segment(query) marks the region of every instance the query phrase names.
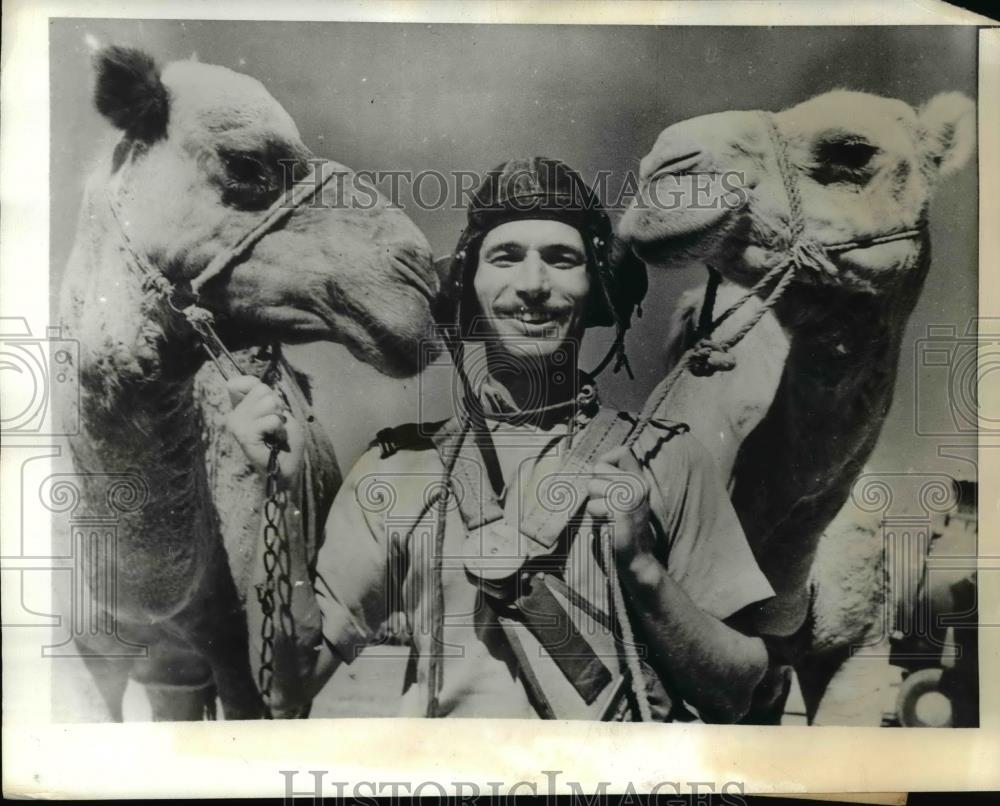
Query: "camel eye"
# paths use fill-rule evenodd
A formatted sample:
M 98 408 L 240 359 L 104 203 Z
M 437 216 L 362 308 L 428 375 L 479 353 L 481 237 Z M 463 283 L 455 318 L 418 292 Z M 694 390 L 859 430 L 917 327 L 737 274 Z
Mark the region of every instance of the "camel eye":
M 249 184 L 256 183 L 263 183 L 267 181 L 267 170 L 264 164 L 257 158 L 245 153 L 231 152 L 223 155 L 227 177 L 231 181 Z
M 260 159 L 246 152 L 224 152 L 220 154 L 224 166 L 223 187 L 223 194 L 225 202 L 234 206 L 252 209 L 268 205 L 275 195 L 276 186 L 268 167 Z
M 830 183 L 838 181 L 857 181 L 864 178 L 865 169 L 880 149 L 862 139 L 838 139 L 821 142 L 817 145 L 814 152 L 816 167 L 813 172 L 816 179 L 822 183 Z
M 850 169 L 857 169 L 862 167 L 870 161 L 878 149 L 874 146 L 863 141 L 840 141 L 842 142 L 829 143 L 822 147 L 822 155 L 828 161 Z

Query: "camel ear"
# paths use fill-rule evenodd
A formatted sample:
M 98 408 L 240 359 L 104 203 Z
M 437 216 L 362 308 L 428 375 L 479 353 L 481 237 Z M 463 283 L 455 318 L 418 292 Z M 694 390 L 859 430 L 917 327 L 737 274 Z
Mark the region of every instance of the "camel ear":
M 958 92 L 947 92 L 936 95 L 921 108 L 919 116 L 927 158 L 942 177 L 953 173 L 965 165 L 972 153 L 976 139 L 976 123 L 975 106 L 971 99 Z
M 128 136 L 150 142 L 165 135 L 169 110 L 168 92 L 161 81 L 159 69 L 152 58 L 140 50 L 115 46 L 110 46 L 96 52 L 93 58 L 96 75 L 94 102 L 99 112 Z

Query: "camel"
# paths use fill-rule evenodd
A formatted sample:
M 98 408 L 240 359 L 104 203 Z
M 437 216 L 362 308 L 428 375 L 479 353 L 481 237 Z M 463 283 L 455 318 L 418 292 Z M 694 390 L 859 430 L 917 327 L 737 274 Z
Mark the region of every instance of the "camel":
M 684 373 L 663 405 L 663 414 L 688 422 L 716 459 L 754 552 L 778 595 L 754 609 L 752 622 L 761 634 L 772 637 L 775 654 L 796 666 L 808 710 L 813 716 L 834 669 L 805 669 L 811 650 L 810 623 L 823 622 L 829 644 L 831 618 L 810 618 L 810 579 L 825 575 L 812 567 L 821 536 L 846 502 L 854 482 L 873 449 L 891 405 L 904 328 L 921 291 L 931 261 L 925 217 L 937 182 L 966 164 L 974 145 L 974 105 L 959 93 L 940 93 L 917 110 L 903 101 L 837 89 L 777 113 L 729 111 L 689 119 L 665 128 L 640 165 L 640 193 L 623 216 L 618 231 L 648 264 L 670 268 L 700 262 L 715 268 L 725 278 L 714 307 L 717 313 L 793 255 L 799 265 L 781 297 L 733 351 L 737 368 L 707 378 Z M 675 361 L 695 335 L 702 295 L 682 301 L 670 351 Z M 832 553 L 877 552 L 867 529 L 839 525 L 831 534 L 862 535 L 857 541 L 841 540 Z M 734 333 L 763 302 L 753 297 L 746 309 L 722 325 L 715 339 Z M 852 605 L 844 603 L 842 623 L 845 646 L 853 640 Z M 781 695 L 775 694 L 764 718 L 780 717 Z M 871 595 L 845 586 L 846 599 Z M 780 688 L 780 674 L 769 680 Z
M 257 80 L 222 67 L 188 60 L 159 67 L 145 52 L 109 46 L 95 52 L 95 105 L 116 128 L 116 142 L 99 162 L 87 183 L 74 246 L 61 289 L 59 316 L 64 335 L 79 341 L 79 400 L 63 400 L 63 417 L 79 416 L 80 429 L 68 445 L 86 511 L 101 509 L 108 499 L 108 479 L 126 475 L 142 488 L 121 511 L 117 556 L 111 569 L 118 598 L 101 618 L 114 620 L 114 632 L 76 638 L 108 711 L 103 718 L 122 720 L 122 699 L 130 674 L 148 687 L 154 719 L 199 719 L 212 712 L 216 690 L 226 718 L 255 718 L 264 715 L 264 703 L 251 671 L 251 635 L 259 634 L 260 608 L 247 591 L 259 567 L 264 479 L 251 468 L 221 422 L 230 405 L 221 373 L 206 357 L 191 327 L 156 294 L 158 282 L 137 269 L 137 254 L 181 291 L 217 256 L 248 232 L 282 193 L 284 165 L 300 178 L 314 159 L 286 111 Z M 274 363 L 256 355 L 258 345 L 326 340 L 342 343 L 354 356 L 392 377 L 410 377 L 418 371 L 421 341 L 433 334 L 432 310 L 439 288 L 427 240 L 410 220 L 370 188 L 360 186 L 346 167 L 330 162 L 339 179 L 336 194 L 319 196 L 295 210 L 228 270 L 203 285 L 198 302 L 214 315 L 219 335 L 243 370 L 260 374 Z M 321 524 L 342 477 L 331 446 L 315 423 L 309 422 L 308 495 L 293 497 L 289 518 L 299 518 L 306 545 L 292 551 L 293 610 L 315 618 L 300 628 L 315 639 L 318 619 L 308 572 L 315 523 Z M 307 379 L 290 369 L 279 379 L 296 415 L 310 421 Z M 302 704 L 280 699 L 288 693 L 275 690 L 274 715 L 300 713 Z

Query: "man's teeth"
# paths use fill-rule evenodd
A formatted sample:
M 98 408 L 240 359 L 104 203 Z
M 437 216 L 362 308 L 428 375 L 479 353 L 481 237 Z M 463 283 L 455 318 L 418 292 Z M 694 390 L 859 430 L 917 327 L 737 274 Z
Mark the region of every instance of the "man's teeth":
M 517 312 L 513 314 L 514 318 L 525 323 L 532 324 L 542 324 L 554 321 L 557 317 L 553 314 L 540 312 Z

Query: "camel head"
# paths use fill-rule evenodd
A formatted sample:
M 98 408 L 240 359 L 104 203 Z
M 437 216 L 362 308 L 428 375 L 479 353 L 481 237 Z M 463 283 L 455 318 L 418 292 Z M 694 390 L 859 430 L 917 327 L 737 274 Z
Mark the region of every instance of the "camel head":
M 866 294 L 883 294 L 907 276 L 924 276 L 926 237 L 922 230 L 931 196 L 938 180 L 965 165 L 974 145 L 974 103 L 954 91 L 937 95 L 917 110 L 903 101 L 837 89 L 780 112 L 730 111 L 701 116 L 673 124 L 663 131 L 640 165 L 639 192 L 620 222 L 620 232 L 642 258 L 655 265 L 680 265 L 692 261 L 707 262 L 736 284 L 750 286 L 788 255 L 793 241 L 820 246 L 828 260 L 823 271 L 807 272 L 795 282 L 821 281 Z M 916 230 L 918 235 L 878 244 L 864 243 L 874 236 Z M 798 187 L 801 215 L 792 216 L 788 176 Z M 797 219 L 801 228 L 798 238 L 790 237 Z
M 180 289 L 254 226 L 293 180 L 307 176 L 312 158 L 290 116 L 257 80 L 222 67 L 191 61 L 173 62 L 161 71 L 149 56 L 136 50 L 110 46 L 95 52 L 97 109 L 121 132 L 115 149 L 89 182 L 81 227 L 100 228 L 96 239 L 108 242 L 104 255 L 121 253 L 122 228 L 134 247 Z M 266 236 L 235 266 L 203 286 L 200 302 L 215 314 L 222 338 L 233 348 L 274 341 L 294 342 L 329 340 L 343 343 L 355 356 L 391 376 L 413 375 L 419 367 L 419 341 L 432 332 L 432 308 L 439 289 L 427 241 L 414 224 L 347 168 L 334 164 L 337 175 L 315 201 L 298 208 L 284 224 Z M 100 293 L 110 296 L 112 278 L 107 277 Z M 121 212 L 113 217 L 109 199 L 115 199 Z

